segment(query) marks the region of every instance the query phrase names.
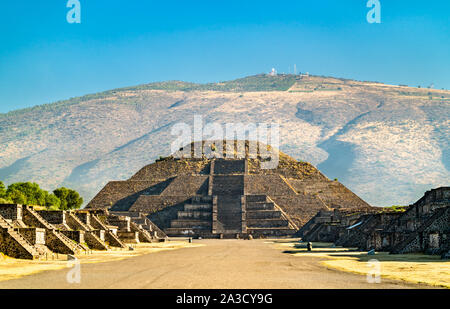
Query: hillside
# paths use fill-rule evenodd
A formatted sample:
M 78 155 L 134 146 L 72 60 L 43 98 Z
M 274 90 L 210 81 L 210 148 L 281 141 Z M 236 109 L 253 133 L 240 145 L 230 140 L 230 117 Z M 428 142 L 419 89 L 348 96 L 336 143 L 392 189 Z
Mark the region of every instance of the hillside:
M 0 115 L 0 179 L 8 183 L 27 180 L 35 181 L 48 190 L 63 185 L 79 190 L 87 203 L 109 180 L 127 179 L 142 167 L 159 157 L 170 154 L 171 126 L 178 122 L 193 123 L 193 114 L 202 115 L 206 122 L 279 122 L 281 130 L 281 150 L 298 160 L 310 162 L 332 179 L 336 178 L 362 198 L 373 205 L 400 205 L 415 202 L 427 189 L 448 184 L 450 165 L 449 137 L 450 91 L 407 87 L 315 76 L 280 75 L 276 76 L 258 75 L 221 83 L 199 84 L 174 81 L 154 83 L 113 90 L 12 112 Z

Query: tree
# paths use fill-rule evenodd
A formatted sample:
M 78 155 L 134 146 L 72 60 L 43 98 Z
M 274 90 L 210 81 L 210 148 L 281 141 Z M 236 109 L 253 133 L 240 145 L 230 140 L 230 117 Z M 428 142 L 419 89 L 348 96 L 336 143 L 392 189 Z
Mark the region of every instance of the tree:
M 32 205 L 40 205 L 45 206 L 45 198 L 46 196 L 45 191 L 40 188 L 38 184 L 29 182 L 20 182 L 9 185 L 6 192 L 9 197 L 16 203 Z M 26 199 L 23 201 L 22 197 Z M 22 195 L 18 194 L 19 191 Z M 21 202 L 15 201 L 20 200 Z
M 0 182 L 0 204 L 5 204 L 12 203 L 12 200 L 8 197 L 6 193 L 6 189 L 4 184 L 1 180 Z
M 48 208 L 52 207 L 60 209 L 59 208 L 61 204 L 61 202 L 60 200 L 56 195 L 52 193 L 47 193 L 49 192 L 45 191 L 46 194 L 45 199 L 45 206 Z
M 56 197 L 59 198 L 60 202 L 60 209 L 62 210 L 79 209 L 83 202 L 83 200 L 79 195 L 79 193 L 74 190 L 63 187 L 56 189 L 53 192 Z
M 6 196 L 6 189 L 4 184 L 1 180 L 0 183 L 0 198 L 5 198 Z
M 9 198 L 13 203 L 20 204 L 27 204 L 27 198 L 25 194 L 20 191 L 21 190 L 15 189 L 9 190 L 9 187 L 8 189 L 7 198 Z

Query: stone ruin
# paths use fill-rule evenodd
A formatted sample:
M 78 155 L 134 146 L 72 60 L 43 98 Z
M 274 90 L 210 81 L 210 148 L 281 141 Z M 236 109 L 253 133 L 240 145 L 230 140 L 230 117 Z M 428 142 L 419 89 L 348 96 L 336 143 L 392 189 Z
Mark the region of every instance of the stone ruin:
M 307 242 L 332 242 L 337 245 L 367 250 L 387 251 L 394 253 L 425 252 L 449 257 L 449 239 L 450 187 L 443 187 L 426 192 L 423 197 L 403 212 L 370 206 L 337 181 L 331 181 L 311 165 L 305 162 L 299 162 L 280 152 L 278 166 L 273 169 L 261 169 L 262 156 L 250 157 L 247 142 L 243 157 L 237 156 L 238 150 L 235 142 L 233 156 L 189 158 L 166 157 L 144 167 L 128 180 L 109 182 L 84 209 L 76 211 L 58 211 L 36 210 L 31 206 L 12 204 L 0 205 L 0 252 L 12 257 L 32 259 L 47 256 L 52 253 L 75 254 L 92 250 L 108 250 L 112 247 L 126 248 L 127 244 L 158 241 L 169 236 L 182 236 L 211 238 L 272 237 L 296 236 Z M 203 141 L 201 147 L 211 147 L 211 143 Z M 258 148 L 267 146 L 258 143 Z M 195 143 L 190 145 L 193 152 Z
M 311 241 L 332 242 L 339 246 L 354 247 L 363 250 L 387 251 L 396 254 L 424 252 L 430 254 L 439 254 L 447 257 L 450 249 L 450 187 L 441 187 L 426 192 L 424 196 L 415 203 L 409 206 L 405 212 L 397 212 L 386 209 L 373 209 L 367 212 L 337 210 L 333 212 L 319 212 L 299 230 L 299 235 L 305 241 Z
M 225 150 L 227 145 L 232 148 L 232 153 L 216 153 L 214 157 L 207 154 L 216 147 L 214 141 L 195 142 L 180 149 L 191 154 L 190 158 L 171 155 L 144 167 L 129 179 L 124 181 L 111 181 L 90 201 L 86 209 L 108 209 L 111 213 L 129 215 L 135 212 L 140 212 L 169 236 L 185 236 L 215 238 L 246 237 L 292 236 L 298 232 L 298 228 L 308 221 L 318 211 L 333 211 L 334 209 L 347 208 L 360 211 L 371 209 L 369 205 L 337 181 L 331 181 L 310 164 L 305 162 L 299 162 L 280 152 L 278 166 L 273 169 L 262 169 L 262 163 L 265 159 L 261 154 L 261 149 L 271 150 L 269 146 L 258 143 L 258 155 L 253 157 L 249 151 L 249 141 L 244 142 L 245 150 L 239 149 L 237 141 L 223 141 Z M 202 155 L 198 157 L 193 156 L 199 148 Z
M 64 211 L 36 210 L 31 206 L 16 204 L 0 204 L 0 252 L 12 257 L 26 259 L 38 259 L 47 258 L 55 253 L 73 255 L 83 253 L 87 253 L 91 250 L 109 250 L 113 247 L 120 248 L 126 248 L 129 243 L 151 242 L 158 241 L 167 237 L 164 233 L 145 219 L 141 223 L 141 216 L 138 212 L 132 217 L 110 213 L 106 210 L 88 210 Z

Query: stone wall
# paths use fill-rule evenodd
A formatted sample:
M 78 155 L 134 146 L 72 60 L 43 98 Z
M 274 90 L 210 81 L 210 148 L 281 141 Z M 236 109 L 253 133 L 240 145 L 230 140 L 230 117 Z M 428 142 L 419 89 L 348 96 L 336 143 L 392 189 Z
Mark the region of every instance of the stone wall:
M 122 231 L 127 232 L 131 231 L 131 218 L 127 216 L 123 216 L 109 215 L 107 219 L 109 224 L 114 225 L 112 226 L 117 226 L 119 231 Z
M 126 243 L 140 243 L 139 238 L 139 233 L 137 232 L 132 232 L 118 231 L 118 236 L 120 239 L 121 240 Z
M 128 210 L 141 195 L 154 194 L 160 194 L 162 191 L 171 181 L 157 180 L 152 181 L 113 181 L 108 183 L 88 204 L 85 208 L 113 208 L 116 210 Z
M 41 228 L 19 228 L 17 229 L 16 229 L 27 241 L 34 245 L 45 245 L 45 229 Z
M 97 250 L 107 250 L 109 249 L 107 245 L 100 239 L 94 231 L 87 231 L 85 232 L 84 233 L 84 241 L 88 246 L 89 248 Z
M 184 196 L 203 195 L 207 195 L 208 185 L 208 176 L 199 176 L 185 175 L 181 175 L 181 176 L 174 178 L 161 194 L 163 196 Z
M 180 175 L 184 175 L 199 174 L 207 175 L 210 173 L 209 164 L 209 160 L 195 159 L 190 160 L 171 160 L 156 162 L 152 164 L 145 166 L 129 179 L 135 181 L 145 181 L 157 179 L 161 181 L 170 178 Z
M 66 212 L 65 218 L 67 224 L 71 229 L 76 230 L 88 231 L 90 230 L 89 226 L 85 225 L 75 214 L 70 212 Z
M 45 238 L 45 243 L 48 248 L 52 251 L 56 253 L 65 254 L 70 254 L 72 255 L 76 253 L 73 248 L 75 248 L 73 246 L 69 246 L 57 236 L 56 232 L 52 230 L 48 231 L 46 231 Z
M 6 219 L 11 220 L 22 220 L 22 213 L 23 215 L 22 205 L 18 204 L 0 204 L 0 215 Z
M 33 255 L 28 251 L 14 238 L 10 236 L 7 229 L 0 228 L 0 251 L 8 256 L 16 258 L 25 259 L 33 259 Z
M 78 243 L 85 243 L 85 232 L 83 231 L 72 231 L 68 230 L 66 231 L 59 231 L 63 234 L 70 239 Z
M 270 196 L 271 199 L 285 211 L 298 227 L 302 226 L 313 217 L 314 217 L 317 212 L 321 210 L 329 210 L 316 196 L 312 195 L 306 195 L 300 194 L 302 195 L 280 196 Z
M 66 212 L 64 211 L 58 211 L 56 210 L 54 211 L 40 210 L 36 212 L 48 222 L 48 223 L 53 224 L 67 224 L 66 219 Z

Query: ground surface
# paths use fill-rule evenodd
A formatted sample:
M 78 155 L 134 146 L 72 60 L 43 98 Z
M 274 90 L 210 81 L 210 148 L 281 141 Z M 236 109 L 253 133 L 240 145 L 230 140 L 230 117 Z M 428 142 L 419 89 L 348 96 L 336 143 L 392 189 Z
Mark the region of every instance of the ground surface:
M 205 245 L 196 247 L 162 251 L 110 262 L 81 264 L 81 282 L 77 284 L 69 284 L 66 279 L 69 269 L 47 271 L 12 280 L 0 282 L 0 288 L 425 288 L 429 286 L 411 284 L 400 281 L 387 280 L 383 279 L 380 284 L 368 284 L 365 276 L 328 269 L 320 263 L 327 258 L 310 255 L 297 256 L 285 252 L 280 243 L 276 243 L 265 240 L 195 240 L 194 243 Z
M 397 254 L 393 255 L 386 252 L 378 252 L 374 255 L 368 255 L 367 252 L 356 251 L 348 248 L 336 247 L 329 243 L 314 243 L 312 252 L 307 252 L 305 244 L 290 242 L 277 243 L 280 248 L 285 248 L 284 252 L 288 252 L 296 256 L 303 258 L 305 255 L 326 258 L 321 264 L 327 267 L 339 270 L 365 275 L 370 271 L 379 266 L 379 270 L 382 280 L 386 278 L 400 280 L 412 283 L 418 283 L 427 284 L 431 286 L 450 288 L 450 262 L 442 259 L 437 255 L 415 254 Z M 369 261 L 376 260 L 377 265 Z
M 66 254 L 54 254 L 48 255 L 40 260 L 28 260 L 16 259 L 4 256 L 0 252 L 0 281 L 15 279 L 25 276 L 51 270 L 55 270 L 66 269 L 74 266 L 73 262 L 68 262 Z M 136 245 L 131 245 L 134 250 L 121 249 L 115 248 L 109 251 L 93 251 L 88 254 L 80 254 L 76 256 L 79 262 L 83 265 L 89 263 L 111 262 L 142 255 L 152 253 L 168 250 L 172 250 L 189 247 L 194 247 L 203 246 L 200 244 L 192 244 L 183 239 L 168 242 L 148 243 L 143 243 Z

